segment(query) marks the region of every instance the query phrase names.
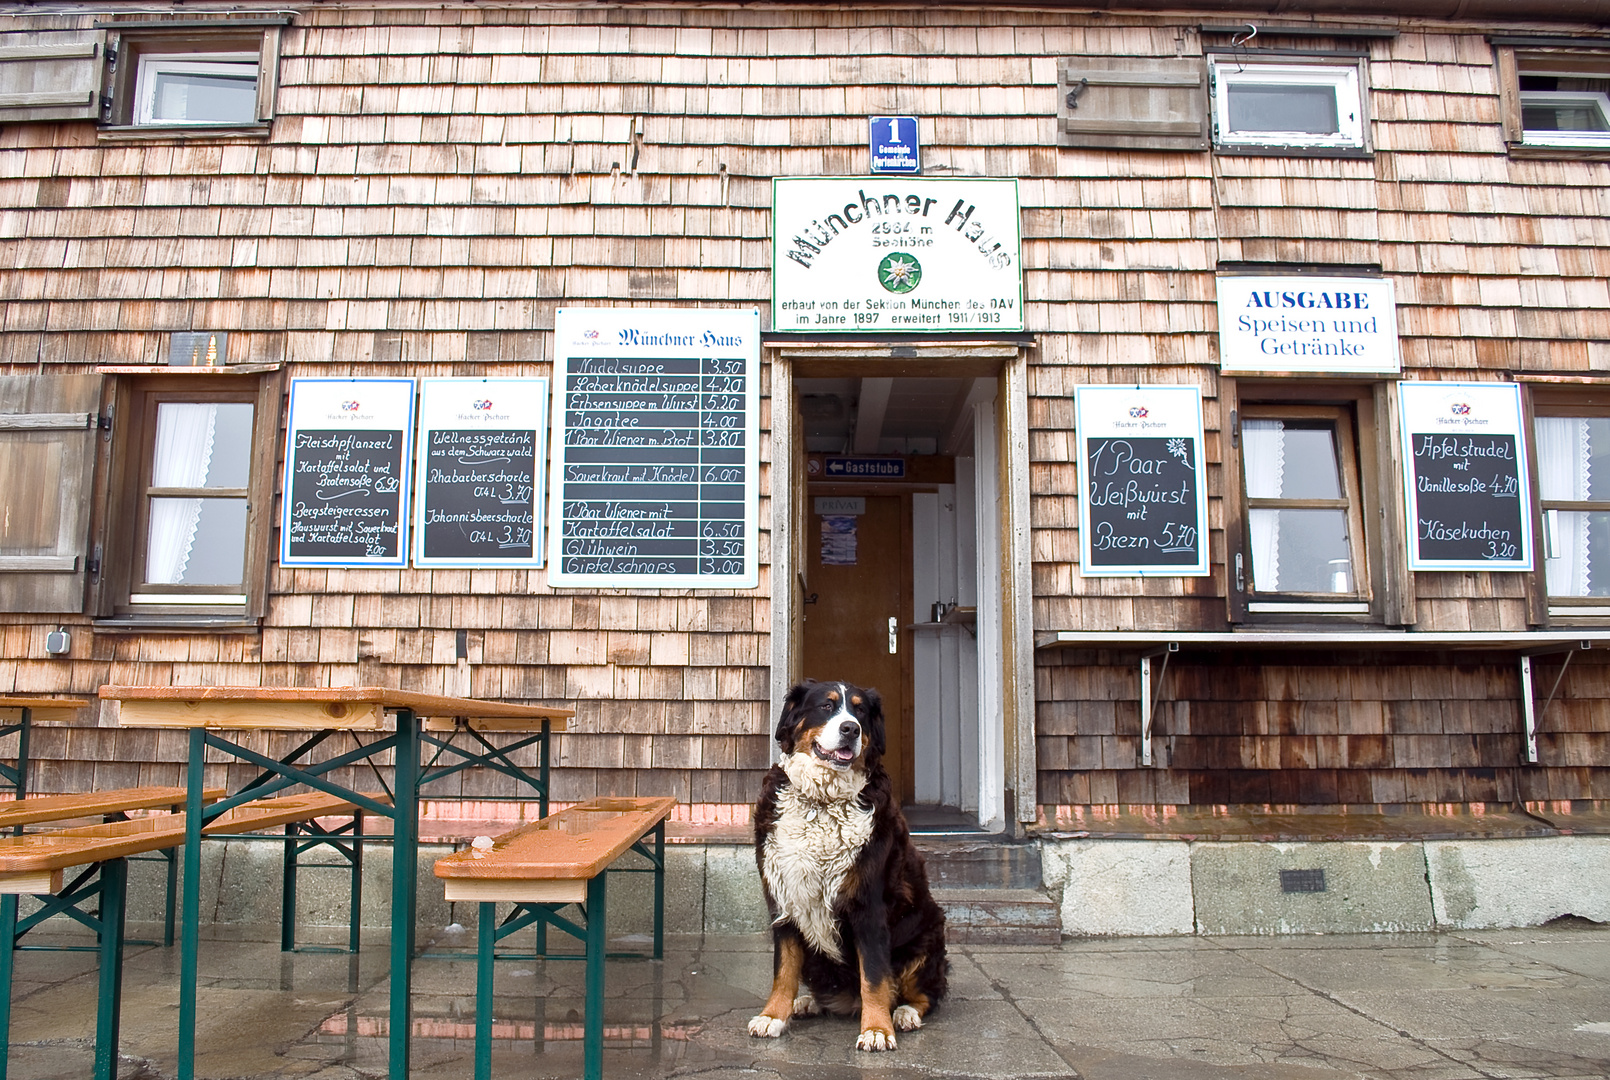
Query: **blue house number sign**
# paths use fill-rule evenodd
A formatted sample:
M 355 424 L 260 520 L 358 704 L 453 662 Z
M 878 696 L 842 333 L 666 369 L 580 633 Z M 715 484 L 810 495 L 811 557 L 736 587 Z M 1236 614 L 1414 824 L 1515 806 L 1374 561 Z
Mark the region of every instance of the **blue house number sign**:
M 920 160 L 917 118 L 912 116 L 879 116 L 869 118 L 870 140 L 870 172 L 874 174 L 920 174 Z

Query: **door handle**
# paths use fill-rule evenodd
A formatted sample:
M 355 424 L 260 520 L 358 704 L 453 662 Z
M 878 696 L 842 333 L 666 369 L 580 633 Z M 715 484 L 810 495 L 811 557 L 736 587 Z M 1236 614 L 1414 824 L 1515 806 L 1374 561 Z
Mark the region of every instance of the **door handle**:
M 888 652 L 891 656 L 897 654 L 898 648 L 898 620 L 895 616 L 888 619 Z

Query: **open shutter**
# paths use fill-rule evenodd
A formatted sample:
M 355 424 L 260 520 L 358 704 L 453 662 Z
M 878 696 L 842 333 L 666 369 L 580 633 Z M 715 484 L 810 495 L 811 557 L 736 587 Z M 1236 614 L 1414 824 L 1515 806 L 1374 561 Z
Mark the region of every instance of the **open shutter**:
M 1138 58 L 1134 57 L 1073 57 L 1058 61 L 1058 127 L 1062 146 L 1148 150 L 1203 150 L 1209 148 L 1206 65 L 1201 57 Z
M 105 70 L 105 31 L 39 31 L 0 33 L 0 123 L 98 120 L 100 113 L 100 98 Z
M 95 375 L 0 376 L 0 612 L 82 612 L 87 576 L 87 550 L 102 377 Z

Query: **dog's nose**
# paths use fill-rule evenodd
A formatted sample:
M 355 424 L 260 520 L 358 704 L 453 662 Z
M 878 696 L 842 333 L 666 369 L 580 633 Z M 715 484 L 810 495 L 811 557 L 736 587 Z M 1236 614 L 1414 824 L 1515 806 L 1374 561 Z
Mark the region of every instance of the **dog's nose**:
M 859 724 L 852 720 L 847 720 L 840 723 L 840 732 L 843 737 L 848 738 L 855 738 L 859 733 Z

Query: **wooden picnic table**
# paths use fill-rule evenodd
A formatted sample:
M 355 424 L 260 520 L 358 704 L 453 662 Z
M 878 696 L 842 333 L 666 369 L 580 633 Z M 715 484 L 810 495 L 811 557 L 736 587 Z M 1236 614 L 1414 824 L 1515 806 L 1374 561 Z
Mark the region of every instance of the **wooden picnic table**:
M 0 737 L 15 733 L 19 737 L 17 758 L 14 766 L 0 762 L 0 784 L 9 784 L 18 799 L 26 798 L 30 755 L 31 730 L 33 722 L 54 722 L 74 720 L 89 704 L 88 699 L 53 696 L 0 696 L 0 714 L 16 713 L 16 718 L 0 720 Z
M 178 1077 L 193 1080 L 197 990 L 200 842 L 204 820 L 300 783 L 351 800 L 359 809 L 393 820 L 393 867 L 417 867 L 419 790 L 422 785 L 472 767 L 491 767 L 538 790 L 542 812 L 546 815 L 551 732 L 563 729 L 574 710 L 371 687 L 115 686 L 101 687 L 100 697 L 119 702 L 119 725 L 137 727 L 189 729 L 188 797 L 181 952 Z M 411 1022 L 411 976 L 417 906 L 417 880 L 413 871 L 392 874 L 388 1076 L 393 1080 L 408 1080 Z M 205 755 L 211 749 L 264 770 L 249 786 L 203 810 L 201 798 Z M 374 759 L 390 751 L 395 774 L 391 804 L 325 779 L 332 770 Z M 236 730 L 304 731 L 310 736 L 283 759 L 275 760 L 218 733 Z M 306 753 L 337 732 L 372 733 L 375 739 L 334 755 L 319 763 L 297 764 Z M 538 743 L 541 761 L 536 779 L 510 759 L 512 751 Z M 508 746 L 495 746 L 482 734 L 489 731 L 521 731 L 525 736 Z M 435 757 L 422 762 L 421 750 L 434 747 Z

